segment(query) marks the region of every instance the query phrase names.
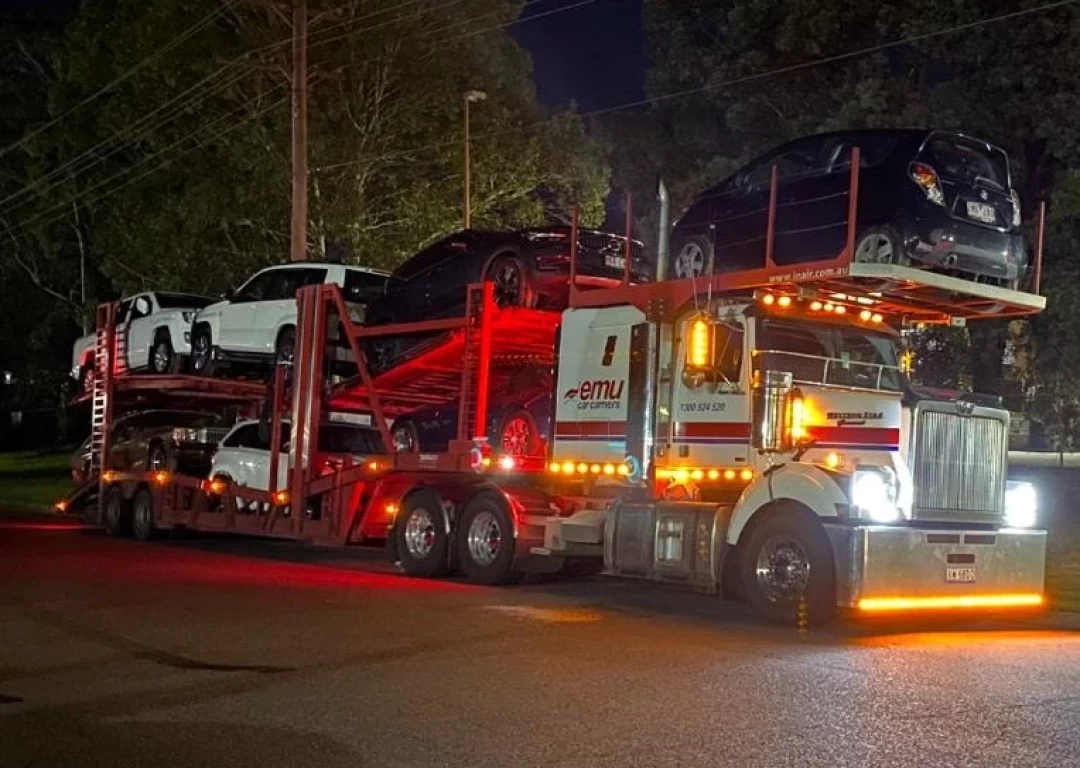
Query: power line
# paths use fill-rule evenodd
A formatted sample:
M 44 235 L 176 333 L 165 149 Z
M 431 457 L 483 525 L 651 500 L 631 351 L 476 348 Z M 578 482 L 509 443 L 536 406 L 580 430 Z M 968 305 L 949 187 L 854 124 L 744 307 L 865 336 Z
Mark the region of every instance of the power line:
M 29 230 L 40 221 L 52 213 L 67 209 L 69 205 L 79 201 L 93 191 L 107 184 L 111 181 L 127 174 L 186 140 L 186 137 L 142 159 L 133 165 L 116 173 L 88 189 L 78 192 L 63 203 L 56 206 L 35 216 L 23 223 L 15 234 L 21 234 Z M 580 0 L 579 2 L 529 17 L 525 19 L 519 19 L 477 31 L 471 31 L 466 34 L 455 37 L 445 42 L 452 43 L 482 33 L 504 28 L 510 26 L 575 8 L 595 2 L 597 0 Z M 125 187 L 129 184 L 171 163 L 176 158 L 172 158 L 147 172 L 116 187 L 94 198 L 88 202 L 96 202 Z M 463 24 L 467 24 L 493 14 L 489 12 L 472 18 L 463 22 L 459 21 L 451 23 L 443 27 L 429 30 L 428 35 L 436 35 Z M 454 0 L 436 8 L 440 10 L 462 0 Z M 45 224 L 51 224 L 66 215 L 66 213 L 58 217 L 48 220 Z M 527 0 L 523 7 L 534 4 L 543 0 Z M 364 32 L 384 25 L 364 29 L 357 32 Z M 372 57 L 364 61 L 376 61 L 380 57 Z M 283 83 L 273 87 L 271 91 L 283 86 Z M 241 110 L 251 102 L 240 105 Z M 200 147 L 196 146 L 183 154 Z M 204 130 L 208 126 L 204 126 L 197 131 Z
M 40 126 L 12 144 L 0 150 L 0 158 L 24 145 L 39 135 L 110 91 L 118 85 L 124 82 L 151 62 L 185 42 L 226 12 L 230 7 L 233 0 L 227 0 L 219 6 L 163 47 L 146 56 L 119 76 L 57 117 Z
M 252 49 L 231 60 L 178 95 L 138 119 L 133 123 L 24 187 L 0 200 L 1 206 L 45 186 L 43 191 L 47 191 L 52 185 L 47 183 L 61 176 L 74 166 L 83 166 L 71 172 L 73 176 L 120 151 L 125 147 L 163 127 L 181 116 L 188 108 L 237 83 L 253 70 L 249 68 L 240 70 L 211 88 L 188 99 L 184 97 L 236 65 L 249 60 L 257 54 L 290 45 L 291 39 L 281 41 Z M 424 0 L 407 0 L 396 5 L 385 8 L 327 27 L 323 31 L 354 25 L 366 20 L 410 5 L 414 6 Z M 352 32 L 348 36 L 373 31 L 406 19 L 410 15 L 406 13 L 387 21 Z M 170 115 L 154 124 L 148 124 L 152 118 L 178 101 L 179 105 Z M 441 11 L 453 5 L 460 4 L 464 0 L 449 0 L 441 5 L 427 8 L 424 13 Z M 119 145 L 103 155 L 98 155 L 97 151 L 120 139 Z
M 682 90 L 575 114 L 579 119 L 613 113 L 659 103 L 696 94 L 747 83 L 863 56 L 992 24 L 1041 13 L 1076 4 L 1077 0 L 1059 0 L 1048 4 L 1006 13 L 938 30 L 919 34 L 839 54 L 813 59 L 796 64 L 730 79 L 725 81 Z M 412 149 L 320 166 L 316 170 L 324 171 L 401 156 L 406 156 L 457 145 L 460 141 L 456 139 L 431 144 Z M 536 121 L 526 126 L 498 130 L 473 135 L 474 140 L 500 137 L 555 122 L 559 116 Z

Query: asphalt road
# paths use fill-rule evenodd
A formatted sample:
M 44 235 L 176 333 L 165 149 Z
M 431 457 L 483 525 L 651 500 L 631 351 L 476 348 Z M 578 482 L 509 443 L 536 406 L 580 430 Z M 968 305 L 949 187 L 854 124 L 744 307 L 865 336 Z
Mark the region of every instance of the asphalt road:
M 800 636 L 792 630 L 764 626 L 716 598 L 685 594 L 653 585 L 593 578 L 496 590 L 397 577 L 381 560 L 266 542 L 194 539 L 145 545 L 58 524 L 0 521 L 0 766 L 547 766 L 1064 766 L 1080 764 L 1080 634 L 1050 627 L 992 624 L 908 627 L 841 624 Z

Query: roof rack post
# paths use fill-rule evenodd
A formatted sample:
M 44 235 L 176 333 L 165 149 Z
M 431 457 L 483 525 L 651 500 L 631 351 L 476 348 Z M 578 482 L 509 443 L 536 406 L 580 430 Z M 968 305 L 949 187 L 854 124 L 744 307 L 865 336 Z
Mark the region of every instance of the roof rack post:
M 855 261 L 855 253 L 857 230 L 858 197 L 859 193 L 859 180 L 861 155 L 859 146 L 853 146 L 851 152 L 851 159 L 849 191 L 846 254 L 846 264 Z
M 632 248 L 633 206 L 633 200 L 632 193 L 628 191 L 626 194 L 625 205 L 625 229 L 624 252 L 624 266 L 623 285 L 629 285 L 631 276 Z
M 771 269 L 776 267 L 774 259 L 775 225 L 779 176 L 778 167 L 774 164 L 771 169 L 770 178 L 769 198 L 767 214 L 767 225 L 765 249 L 765 266 Z
M 578 236 L 580 209 L 578 203 L 575 202 L 571 208 L 570 240 L 569 289 L 569 306 L 573 307 L 576 290 L 577 256 L 578 252 Z
M 1041 272 L 1045 233 L 1046 211 L 1046 201 L 1040 201 L 1036 237 L 1035 256 L 1033 268 L 1033 277 L 1032 281 L 1031 292 L 1039 295 L 1041 286 Z
M 483 282 L 482 300 L 480 318 L 480 343 L 477 378 L 477 393 L 475 419 L 473 433 L 474 438 L 482 438 L 487 436 L 487 417 L 490 377 L 493 319 L 496 308 L 493 282 Z
M 278 489 L 279 453 L 281 449 L 281 425 L 282 389 L 285 383 L 284 368 L 280 363 L 275 365 L 272 380 L 271 405 L 271 415 L 270 424 L 271 428 L 269 466 L 268 490 L 272 498 Z

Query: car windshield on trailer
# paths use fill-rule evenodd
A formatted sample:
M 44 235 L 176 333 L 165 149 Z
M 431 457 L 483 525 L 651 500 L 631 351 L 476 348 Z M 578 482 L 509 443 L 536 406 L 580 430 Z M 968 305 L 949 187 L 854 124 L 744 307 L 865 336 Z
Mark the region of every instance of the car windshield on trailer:
M 899 365 L 896 339 L 891 335 L 858 327 L 829 323 L 780 320 L 766 317 L 759 324 L 754 357 L 755 367 L 791 372 L 796 382 L 829 386 L 840 386 L 891 391 L 901 391 L 902 379 Z
M 155 293 L 158 305 L 162 309 L 184 309 L 188 308 L 201 309 L 219 300 L 206 297 L 190 294 L 162 292 Z
M 319 437 L 319 446 L 321 450 L 330 453 L 337 453 L 357 455 L 376 455 L 385 453 L 380 433 L 375 428 L 343 424 L 325 424 L 320 428 Z

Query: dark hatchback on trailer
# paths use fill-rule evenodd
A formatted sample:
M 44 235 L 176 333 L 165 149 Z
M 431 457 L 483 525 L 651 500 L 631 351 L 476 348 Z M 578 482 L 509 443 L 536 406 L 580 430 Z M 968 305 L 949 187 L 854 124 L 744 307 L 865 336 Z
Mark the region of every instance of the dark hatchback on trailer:
M 942 131 L 905 129 L 837 132 L 801 138 L 772 150 L 697 198 L 674 225 L 671 277 L 682 278 L 703 274 L 711 266 L 716 273 L 764 267 L 773 167 L 778 178 L 774 219 L 773 262 L 782 266 L 834 258 L 843 252 L 847 242 L 853 148 L 860 150 L 854 260 L 875 263 L 915 264 L 977 280 L 1016 288 L 1028 267 L 1028 256 L 1021 230 L 1020 200 L 1013 186 L 1008 155 L 991 143 L 962 134 Z

